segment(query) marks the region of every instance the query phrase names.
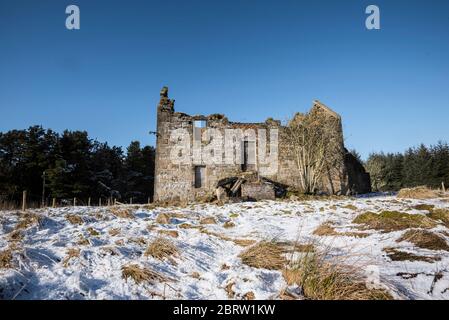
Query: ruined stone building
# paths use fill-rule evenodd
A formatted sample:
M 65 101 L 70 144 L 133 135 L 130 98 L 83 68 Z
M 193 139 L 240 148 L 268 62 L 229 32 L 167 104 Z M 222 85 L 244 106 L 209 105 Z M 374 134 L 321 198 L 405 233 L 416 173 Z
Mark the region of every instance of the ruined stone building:
M 154 197 L 155 201 L 191 201 L 216 196 L 218 189 L 225 196 L 234 196 L 257 199 L 272 199 L 285 193 L 286 189 L 299 189 L 299 174 L 293 158 L 286 148 L 283 136 L 286 127 L 279 121 L 269 119 L 262 123 L 245 123 L 231 122 L 223 115 L 218 114 L 193 116 L 174 111 L 174 101 L 168 98 L 168 87 L 161 90 L 159 103 L 157 107 L 157 132 Z M 319 192 L 329 194 L 370 193 L 370 180 L 362 165 L 344 147 L 341 120 L 339 115 L 318 101 L 314 101 L 309 114 L 319 119 L 335 119 L 334 134 L 338 142 L 337 148 L 341 149 L 341 155 L 319 184 Z M 195 155 L 195 145 L 203 148 L 201 155 Z M 218 133 L 218 136 L 208 135 L 207 130 Z M 261 141 L 266 143 L 266 148 L 261 148 Z M 225 161 L 233 157 L 240 161 Z M 206 159 L 209 154 L 214 161 Z M 277 157 L 273 156 L 277 151 Z

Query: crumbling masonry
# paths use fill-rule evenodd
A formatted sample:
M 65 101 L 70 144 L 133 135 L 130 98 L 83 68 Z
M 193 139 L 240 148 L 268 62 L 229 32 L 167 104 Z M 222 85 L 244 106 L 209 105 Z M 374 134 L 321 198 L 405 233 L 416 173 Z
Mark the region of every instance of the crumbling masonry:
M 174 101 L 168 98 L 168 88 L 164 87 L 160 94 L 160 101 L 157 107 L 157 141 L 156 150 L 154 200 L 159 201 L 192 201 L 217 196 L 218 189 L 227 196 L 233 195 L 246 198 L 263 199 L 271 199 L 280 194 L 280 187 L 299 189 L 298 183 L 299 179 L 294 160 L 288 152 L 282 138 L 285 127 L 278 121 L 270 119 L 263 123 L 243 123 L 231 122 L 223 115 L 216 114 L 207 116 L 191 116 L 174 110 Z M 309 114 L 316 117 L 317 121 L 330 117 L 337 119 L 334 133 L 339 142 L 337 147 L 342 149 L 341 156 L 321 182 L 319 192 L 329 194 L 367 193 L 371 191 L 369 174 L 365 172 L 363 166 L 344 148 L 343 135 L 340 116 L 329 108 L 318 101 L 314 101 Z M 240 150 L 234 151 L 245 153 L 243 163 L 174 163 L 171 158 L 176 147 L 179 142 L 171 136 L 172 132 L 177 129 L 184 129 L 193 140 L 198 138 L 201 144 L 226 143 L 220 140 L 216 141 L 204 139 L 203 130 L 212 128 L 221 131 L 224 137 L 226 129 L 241 129 L 244 134 L 238 142 L 230 146 L 224 145 L 223 150 L 240 146 Z M 278 153 L 276 170 L 272 170 L 274 165 L 268 160 L 263 161 L 255 139 L 244 132 L 266 132 L 267 140 L 267 154 L 271 146 L 271 138 L 269 132 L 273 129 L 278 132 Z M 254 162 L 247 162 L 248 153 L 255 158 Z

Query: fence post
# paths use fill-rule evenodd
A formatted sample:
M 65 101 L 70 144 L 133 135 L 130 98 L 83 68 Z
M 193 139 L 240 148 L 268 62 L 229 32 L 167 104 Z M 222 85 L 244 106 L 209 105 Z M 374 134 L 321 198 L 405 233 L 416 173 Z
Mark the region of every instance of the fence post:
M 442 183 L 442 190 L 445 194 L 446 191 L 444 181 Z
M 150 204 L 150 197 L 148 197 L 148 204 Z
M 91 205 L 91 197 L 89 197 L 88 200 L 88 207 L 92 206 Z
M 102 205 L 101 201 L 101 197 L 100 196 L 99 200 L 98 204 L 99 202 L 99 207 L 103 206 Z
M 107 201 L 107 206 L 110 206 L 110 202 L 111 200 L 109 197 Z
M 130 199 L 130 203 L 132 206 L 132 196 Z
M 55 208 L 56 206 L 56 198 L 53 198 L 52 201 L 52 207 Z
M 113 205 L 116 206 L 116 198 L 114 198 Z
M 73 202 L 73 206 L 76 206 L 76 197 L 74 197 Z
M 22 204 L 22 211 L 25 211 L 26 209 L 27 193 L 27 191 L 25 190 L 23 191 Z

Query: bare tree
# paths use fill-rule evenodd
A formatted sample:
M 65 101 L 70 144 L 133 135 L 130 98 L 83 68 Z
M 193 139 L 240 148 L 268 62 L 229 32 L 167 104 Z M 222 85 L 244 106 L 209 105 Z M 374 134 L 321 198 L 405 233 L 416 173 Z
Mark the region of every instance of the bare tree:
M 316 193 L 325 176 L 331 177 L 333 168 L 343 159 L 343 146 L 341 134 L 341 119 L 336 116 L 319 116 L 309 113 L 305 114 L 297 113 L 291 121 L 290 120 L 284 131 L 284 143 L 295 162 L 299 173 L 299 185 L 303 192 L 309 194 Z

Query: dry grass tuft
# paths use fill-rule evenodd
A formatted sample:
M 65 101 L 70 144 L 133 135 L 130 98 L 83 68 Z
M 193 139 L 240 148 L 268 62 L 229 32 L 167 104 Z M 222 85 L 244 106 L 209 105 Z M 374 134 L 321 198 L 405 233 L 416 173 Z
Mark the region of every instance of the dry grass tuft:
M 79 216 L 75 215 L 66 215 L 66 219 L 72 224 L 75 225 L 80 225 L 84 223 L 83 219 Z
M 157 259 L 161 260 L 165 258 L 170 258 L 173 256 L 178 254 L 178 249 L 175 244 L 171 241 L 167 239 L 160 237 L 159 237 L 155 239 L 155 240 L 151 242 L 147 249 L 145 253 L 146 256 L 151 256 Z
M 115 256 L 120 254 L 118 250 L 114 247 L 110 246 L 105 246 L 100 249 L 103 251 L 103 252 L 112 256 Z
M 421 261 L 425 262 L 432 263 L 436 261 L 440 261 L 442 259 L 439 257 L 430 257 L 417 255 L 394 248 L 393 248 L 388 247 L 383 249 L 383 250 L 392 261 Z
M 8 239 L 13 242 L 20 241 L 22 240 L 24 236 L 22 232 L 19 230 L 14 230 L 8 234 Z
M 436 221 L 438 221 L 442 223 L 448 228 L 449 228 L 449 210 L 447 209 L 435 209 L 431 211 L 431 213 L 427 216 L 430 218 Z
M 215 224 L 217 223 L 214 217 L 207 217 L 205 218 L 204 218 L 200 220 L 200 224 Z
M 121 233 L 121 229 L 119 228 L 113 228 L 108 231 L 109 235 L 114 236 L 116 236 L 120 234 Z
M 71 248 L 67 250 L 66 256 L 63 261 L 63 266 L 68 268 L 69 262 L 72 258 L 78 258 L 80 254 L 80 249 L 72 248 Z
M 431 219 L 423 215 L 417 214 L 410 214 L 394 211 L 384 211 L 380 213 L 367 212 L 360 215 L 356 217 L 353 221 L 353 223 L 366 225 L 369 228 L 377 230 L 381 230 L 383 232 L 389 232 L 402 230 L 412 228 L 432 228 L 436 226 L 436 223 Z
M 401 189 L 398 193 L 397 197 L 399 198 L 418 199 L 429 199 L 436 198 L 440 196 L 439 192 L 430 189 L 425 186 L 418 186 L 420 187 L 411 188 L 407 188 Z
M 298 243 L 294 243 L 292 248 L 291 251 L 294 252 L 300 252 L 311 253 L 316 251 L 315 245 L 311 243 L 302 244 Z
M 187 223 L 183 223 L 179 225 L 179 228 L 184 229 L 198 229 L 202 227 L 199 226 L 195 226 L 191 224 Z
M 10 249 L 6 249 L 8 250 L 0 251 L 0 269 L 13 268 L 12 260 L 13 258 L 12 252 Z
M 349 204 L 342 207 L 343 208 L 355 211 L 358 209 L 356 206 Z
M 227 295 L 229 299 L 233 299 L 235 296 L 235 292 L 233 288 L 235 284 L 232 280 L 231 282 L 230 282 L 226 285 L 225 290 L 227 293 Z
M 330 222 L 326 222 L 322 224 L 313 232 L 314 235 L 321 236 L 341 236 L 354 237 L 361 238 L 368 237 L 370 233 L 358 232 L 337 232 L 331 224 Z
M 168 214 L 162 213 L 160 213 L 157 217 L 155 221 L 156 223 L 161 224 L 170 224 L 171 218 Z
M 131 264 L 122 267 L 122 277 L 126 282 L 130 278 L 134 280 L 137 285 L 143 282 L 153 283 L 157 281 L 163 282 L 169 280 L 159 273 L 154 271 L 147 268 L 142 268 L 135 264 Z
M 311 252 L 301 256 L 298 260 L 293 263 L 287 268 L 283 270 L 283 275 L 288 285 L 298 285 L 302 290 L 303 294 L 306 299 L 317 300 L 390 300 L 394 298 L 386 291 L 379 289 L 374 289 L 366 287 L 366 280 L 355 267 L 343 265 L 328 259 L 321 253 Z
M 231 241 L 235 243 L 237 245 L 244 247 L 250 246 L 256 243 L 256 240 L 248 239 L 232 239 Z
M 198 279 L 202 278 L 201 277 L 199 273 L 198 272 L 194 272 L 190 275 L 192 278 Z
M 444 238 L 441 236 L 431 232 L 423 230 L 409 230 L 403 234 L 397 241 L 398 242 L 405 241 L 410 242 L 420 248 L 432 250 L 442 250 L 449 251 L 449 246 Z
M 324 223 L 317 227 L 318 228 L 314 230 L 313 234 L 319 236 L 333 236 L 338 235 L 333 226 L 328 222 L 324 222 Z
M 174 230 L 158 230 L 158 233 L 162 235 L 166 235 L 171 237 L 178 238 L 179 236 L 179 235 L 178 231 Z
M 236 224 L 235 223 L 231 221 L 228 221 L 224 223 L 223 226 L 225 228 L 231 228 L 235 227 Z
M 434 208 L 435 207 L 434 205 L 426 204 L 420 204 L 413 206 L 414 209 L 423 211 L 427 211 L 431 212 Z
M 82 236 L 80 236 L 79 241 L 76 243 L 81 246 L 87 245 L 90 245 L 90 241 L 86 238 Z
M 242 298 L 244 300 L 255 300 L 255 295 L 252 291 L 248 291 L 250 292 L 245 293 Z
M 20 220 L 17 224 L 16 226 L 16 230 L 19 230 L 28 228 L 30 226 L 37 224 L 39 224 L 40 219 L 38 215 L 30 213 L 24 213 L 26 214 L 22 215 Z
M 87 232 L 92 236 L 98 236 L 101 234 L 98 231 L 91 227 L 89 227 L 88 229 L 87 227 Z
M 248 248 L 238 256 L 242 259 L 243 263 L 251 267 L 258 268 L 262 268 L 272 270 L 279 270 L 283 268 L 286 262 L 286 260 L 283 255 L 286 251 L 283 245 L 273 241 L 262 241 Z
M 119 218 L 129 219 L 133 219 L 134 217 L 135 216 L 131 213 L 131 209 L 128 208 L 112 207 L 110 210 L 112 214 Z

